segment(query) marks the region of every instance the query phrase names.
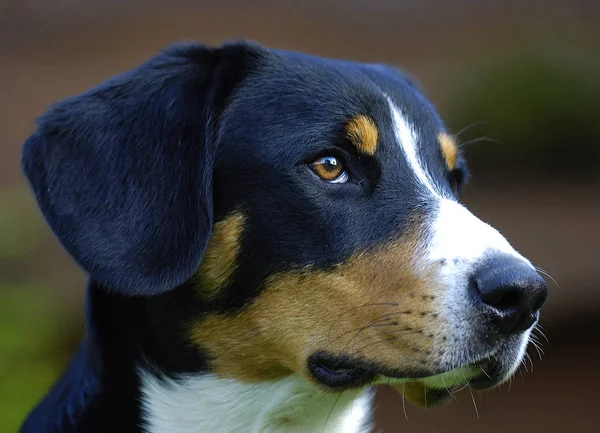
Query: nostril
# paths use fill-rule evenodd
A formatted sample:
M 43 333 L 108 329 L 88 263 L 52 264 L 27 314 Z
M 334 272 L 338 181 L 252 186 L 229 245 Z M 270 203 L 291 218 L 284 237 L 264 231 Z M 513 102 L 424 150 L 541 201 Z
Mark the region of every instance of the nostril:
M 544 304 L 547 298 L 547 289 L 544 288 L 541 292 L 538 298 L 533 307 L 533 311 L 536 312 L 540 310 Z
M 507 333 L 522 332 L 531 327 L 539 316 L 539 311 L 547 298 L 547 290 L 545 282 L 528 263 L 513 257 L 500 256 L 486 261 L 473 276 L 473 281 L 480 307 L 500 331 Z
M 485 294 L 480 291 L 483 302 L 501 311 L 507 310 L 515 307 L 519 305 L 520 301 L 520 296 L 517 290 L 510 288 L 501 287 Z

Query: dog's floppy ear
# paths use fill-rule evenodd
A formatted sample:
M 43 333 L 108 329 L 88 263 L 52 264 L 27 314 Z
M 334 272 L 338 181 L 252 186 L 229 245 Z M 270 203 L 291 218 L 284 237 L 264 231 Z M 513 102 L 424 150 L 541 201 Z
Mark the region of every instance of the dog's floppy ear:
M 214 49 L 189 44 L 172 47 L 139 67 L 86 92 L 58 103 L 38 120 L 38 130 L 25 142 L 22 164 L 45 218 L 62 244 L 90 276 L 106 288 L 130 295 L 149 295 L 163 293 L 188 279 L 199 266 L 212 227 L 212 172 L 216 149 L 215 126 L 231 92 L 259 60 L 263 51 L 259 46 L 237 43 Z

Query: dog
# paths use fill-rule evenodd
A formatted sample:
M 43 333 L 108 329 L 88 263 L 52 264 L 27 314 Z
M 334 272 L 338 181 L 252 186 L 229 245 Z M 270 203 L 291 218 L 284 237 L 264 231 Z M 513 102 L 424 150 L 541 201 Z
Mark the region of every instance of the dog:
M 492 388 L 509 378 L 519 366 L 548 289 L 530 262 L 516 251 L 499 232 L 474 216 L 458 200 L 469 173 L 459 145 L 413 82 L 391 66 L 328 59 L 237 41 L 213 48 L 194 43 L 174 44 L 137 68 L 51 107 L 38 121 L 36 130 L 23 145 L 22 167 L 48 225 L 69 254 L 89 276 L 86 297 L 86 336 L 60 379 L 24 421 L 21 432 L 304 432 L 368 432 L 371 425 L 373 386 L 380 382 L 397 387 L 413 405 L 431 407 L 445 403 L 457 387 Z

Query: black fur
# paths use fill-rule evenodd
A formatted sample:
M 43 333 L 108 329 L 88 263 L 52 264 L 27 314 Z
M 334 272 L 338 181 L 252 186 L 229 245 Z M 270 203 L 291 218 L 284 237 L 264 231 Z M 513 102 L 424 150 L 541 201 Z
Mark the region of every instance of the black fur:
M 30 181 L 46 219 L 65 248 L 93 278 L 110 289 L 129 295 L 146 295 L 163 293 L 186 281 L 199 265 L 213 223 L 212 176 L 215 154 L 214 128 L 229 94 L 247 71 L 260 55 L 258 48 L 237 44 L 217 50 L 194 46 L 175 47 L 134 70 L 119 76 L 83 94 L 58 103 L 38 121 L 38 130 L 24 145 L 23 169 Z
M 136 368 L 142 366 L 164 374 L 207 371 L 207 355 L 191 345 L 185 334 L 185 326 L 208 310 L 234 314 L 261 291 L 266 275 L 300 267 L 327 268 L 341 262 L 355 252 L 381 243 L 402 232 L 415 210 L 427 211 L 414 186 L 415 180 L 395 143 L 385 93 L 404 109 L 426 144 L 423 154 L 439 185 L 451 194 L 453 177 L 462 177 L 463 167 L 454 174 L 448 172 L 435 137 L 444 127 L 428 102 L 400 74 L 388 67 L 322 59 L 298 53 L 268 50 L 252 44 L 236 43 L 213 50 L 196 44 L 172 47 L 143 65 L 78 96 L 60 102 L 38 121 L 38 130 L 26 141 L 22 165 L 47 221 L 62 244 L 90 276 L 87 301 L 88 336 L 63 377 L 28 418 L 22 432 L 137 432 L 142 424 Z M 196 295 L 199 288 L 190 279 L 199 266 L 213 224 L 235 209 L 243 210 L 246 220 L 237 270 L 221 298 L 203 304 Z M 376 121 L 381 143 L 375 156 L 360 155 L 345 138 L 342 125 L 356 114 L 366 114 Z M 343 185 L 325 184 L 306 167 L 316 156 L 334 153 L 345 161 L 352 177 Z

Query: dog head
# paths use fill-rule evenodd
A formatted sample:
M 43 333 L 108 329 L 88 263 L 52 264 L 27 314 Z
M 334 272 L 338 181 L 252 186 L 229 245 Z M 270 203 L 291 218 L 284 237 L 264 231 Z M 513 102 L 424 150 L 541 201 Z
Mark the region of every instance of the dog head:
M 518 366 L 546 295 L 546 286 L 529 261 L 517 253 L 499 232 L 476 218 L 457 199 L 468 172 L 459 148 L 430 104 L 411 83 L 391 67 L 331 60 L 240 43 L 212 49 L 193 44 L 173 47 L 138 68 L 85 93 L 56 104 L 38 123 L 38 129 L 25 144 L 23 166 L 47 221 L 68 252 L 102 289 L 121 297 L 159 298 L 182 288 L 193 292 L 194 314 L 181 317 L 179 330 L 206 358 L 207 370 L 219 376 L 250 382 L 270 381 L 297 372 L 327 390 L 358 387 L 383 378 L 407 387 L 407 398 L 417 404 L 441 402 L 450 388 L 467 383 L 480 388 L 493 386 L 509 377 Z

